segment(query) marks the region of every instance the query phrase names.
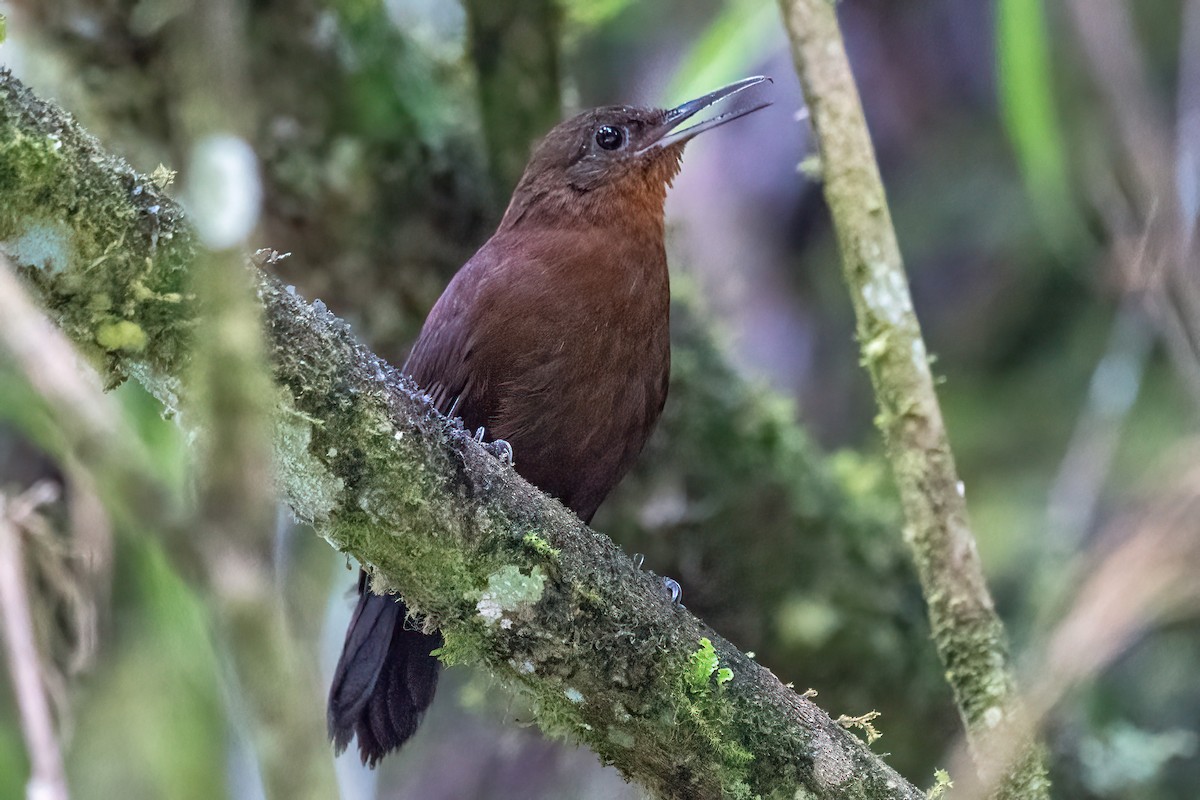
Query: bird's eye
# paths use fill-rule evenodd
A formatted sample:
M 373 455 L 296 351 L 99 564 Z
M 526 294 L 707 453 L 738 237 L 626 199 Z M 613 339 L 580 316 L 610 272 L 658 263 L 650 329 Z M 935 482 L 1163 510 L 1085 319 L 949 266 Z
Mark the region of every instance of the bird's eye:
M 598 146 L 605 150 L 615 150 L 621 147 L 625 141 L 625 135 L 622 130 L 613 126 L 605 125 L 596 130 L 595 136 L 595 140 Z

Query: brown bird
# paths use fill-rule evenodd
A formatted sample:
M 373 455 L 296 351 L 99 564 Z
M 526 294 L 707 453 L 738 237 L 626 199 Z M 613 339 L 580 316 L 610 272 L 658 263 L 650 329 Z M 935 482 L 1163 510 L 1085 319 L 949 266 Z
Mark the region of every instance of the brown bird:
M 742 91 L 770 80 L 754 76 L 669 110 L 618 106 L 589 110 L 556 126 L 535 149 L 496 233 L 457 273 L 432 310 L 403 369 L 430 395 L 438 410 L 511 445 L 520 475 L 561 501 L 586 522 L 631 466 L 660 416 L 667 393 L 670 355 L 668 271 L 664 245 L 664 205 L 667 189 L 678 172 L 684 144 L 695 135 L 769 105 Z M 339 753 L 356 734 L 362 761 L 370 766 L 411 737 L 433 698 L 440 664 L 430 653 L 442 640 L 405 627 L 406 607 L 395 598 L 372 593 L 362 572 L 359 582 L 359 598 L 333 679 L 328 706 L 328 729 Z M 683 124 L 719 103 L 727 109 L 685 128 Z

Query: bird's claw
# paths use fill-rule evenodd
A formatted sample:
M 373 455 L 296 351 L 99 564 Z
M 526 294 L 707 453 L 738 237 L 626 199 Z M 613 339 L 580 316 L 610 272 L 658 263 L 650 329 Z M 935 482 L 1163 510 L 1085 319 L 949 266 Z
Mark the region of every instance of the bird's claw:
M 495 457 L 510 467 L 514 465 L 514 451 L 512 447 L 506 440 L 501 439 L 497 439 L 484 445 L 484 448 Z
M 484 427 L 479 427 L 476 431 L 473 437 L 476 442 L 480 443 L 487 452 L 507 465 L 514 466 L 514 450 L 510 443 L 502 439 L 495 439 L 489 442 L 485 442 L 485 438 L 486 432 Z
M 636 568 L 641 571 L 645 558 L 644 554 L 639 553 L 635 553 L 632 558 Z
M 661 579 L 664 587 L 669 594 L 672 605 L 677 608 L 682 608 L 684 607 L 681 601 L 683 593 L 681 585 L 675 580 L 669 577 L 664 577 Z

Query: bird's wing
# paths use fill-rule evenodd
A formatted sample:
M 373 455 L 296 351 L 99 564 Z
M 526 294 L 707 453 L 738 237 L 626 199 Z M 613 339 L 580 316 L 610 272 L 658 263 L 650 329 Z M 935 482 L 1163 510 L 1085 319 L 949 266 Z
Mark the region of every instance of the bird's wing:
M 441 413 L 462 418 L 468 427 L 484 426 L 490 412 L 488 376 L 476 357 L 477 317 L 480 311 L 482 297 L 488 290 L 485 274 L 491 260 L 482 251 L 459 271 L 432 309 L 402 371 L 414 379 Z
M 560 361 L 567 356 L 564 341 L 588 326 L 575 307 L 609 293 L 607 284 L 588 285 L 590 270 L 572 268 L 577 261 L 587 264 L 594 260 L 571 232 L 542 230 L 517 240 L 498 233 L 453 278 L 431 312 L 403 370 L 418 383 L 441 412 L 461 417 L 466 428 L 486 427 L 490 433 L 511 440 L 512 435 L 529 427 L 523 420 L 545 406 L 528 401 L 546 392 L 561 373 Z M 557 293 L 579 298 L 577 303 L 563 303 Z M 601 251 L 604 243 L 587 240 L 583 243 Z

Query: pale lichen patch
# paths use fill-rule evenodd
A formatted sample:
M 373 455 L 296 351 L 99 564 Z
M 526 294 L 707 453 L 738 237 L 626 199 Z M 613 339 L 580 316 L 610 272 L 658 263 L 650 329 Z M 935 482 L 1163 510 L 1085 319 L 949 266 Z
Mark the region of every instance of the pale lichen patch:
M 862 296 L 872 315 L 888 324 L 896 326 L 901 325 L 911 312 L 911 306 L 906 285 L 901 274 L 885 263 L 881 262 L 871 266 L 866 280 L 862 286 Z
M 297 517 L 305 521 L 326 519 L 336 507 L 344 487 L 343 480 L 328 470 L 325 465 L 310 452 L 314 424 L 305 416 L 297 411 L 290 393 L 282 389 L 275 423 L 274 454 L 279 485 L 288 491 L 290 503 Z
M 636 743 L 635 737 L 627 731 L 617 728 L 609 728 L 607 737 L 609 741 L 619 747 L 626 749 L 630 749 L 634 747 Z
M 514 620 L 530 615 L 533 607 L 542 597 L 545 585 L 546 575 L 540 566 L 535 566 L 527 576 L 516 566 L 508 565 L 489 575 L 487 588 L 480 596 L 476 605 L 477 612 L 487 624 L 499 624 L 505 628 L 510 628 Z
M 51 273 L 57 273 L 64 270 L 70 265 L 74 252 L 71 229 L 59 221 L 39 221 L 25 225 L 20 234 L 5 242 L 0 242 L 0 249 L 10 255 L 15 262 L 36 267 Z

